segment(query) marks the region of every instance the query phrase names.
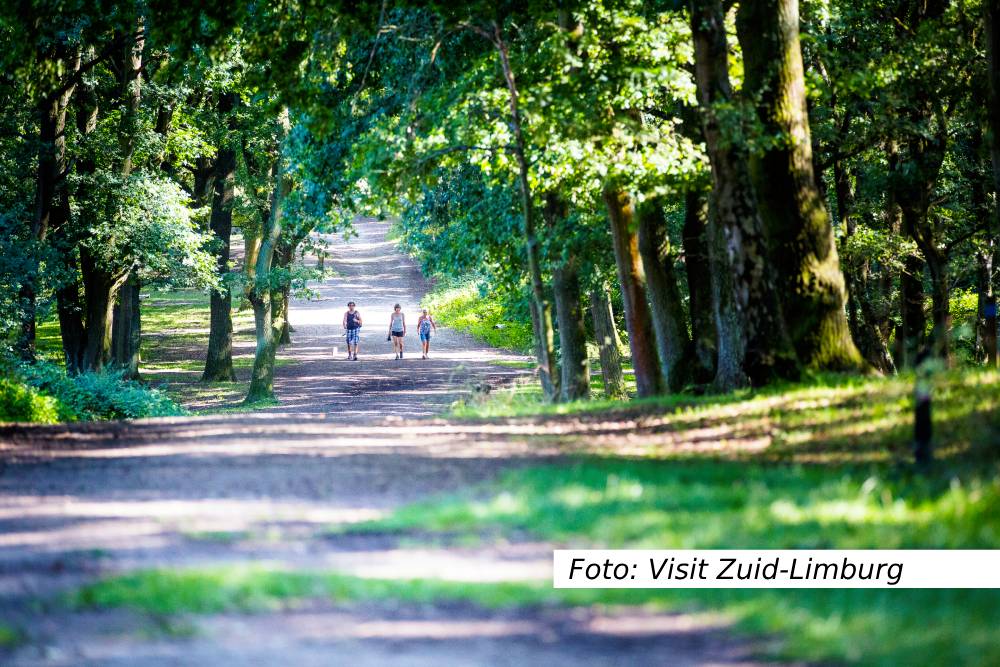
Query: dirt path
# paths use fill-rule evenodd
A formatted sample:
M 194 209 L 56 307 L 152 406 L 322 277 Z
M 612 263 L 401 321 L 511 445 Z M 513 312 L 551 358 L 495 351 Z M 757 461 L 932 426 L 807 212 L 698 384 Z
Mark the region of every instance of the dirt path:
M 4 665 L 243 665 L 746 664 L 754 647 L 731 637 L 717 619 L 636 611 L 604 614 L 589 610 L 527 609 L 489 612 L 469 605 L 316 604 L 272 613 L 193 617 L 191 637 L 164 631 L 160 619 L 129 611 L 67 611 L 53 601 L 58 593 L 105 575 L 143 568 L 257 564 L 303 570 L 331 570 L 363 576 L 407 578 L 426 577 L 467 581 L 546 580 L 550 575 L 551 545 L 528 542 L 480 547 L 411 545 L 389 538 L 330 534 L 330 525 L 376 517 L 404 503 L 494 477 L 502 469 L 558 457 L 567 451 L 555 426 L 524 423 L 471 426 L 424 418 L 439 412 L 472 386 L 502 383 L 519 371 L 490 363 L 510 357 L 447 329 L 435 338 L 433 359 L 425 361 L 412 351 L 401 361 L 394 360 L 384 334 L 392 303 L 403 302 L 411 328 L 426 284 L 412 263 L 384 240 L 386 225 L 369 221 L 359 226 L 359 238 L 335 245 L 332 263 L 341 275 L 317 287 L 320 299 L 294 302 L 291 320 L 296 329 L 275 381 L 280 404 L 259 413 L 51 427 L 0 427 L 0 622 L 23 630 L 27 641 L 0 659 Z M 360 362 L 349 362 L 334 355 L 344 353 L 339 321 L 347 299 L 356 300 L 366 320 Z

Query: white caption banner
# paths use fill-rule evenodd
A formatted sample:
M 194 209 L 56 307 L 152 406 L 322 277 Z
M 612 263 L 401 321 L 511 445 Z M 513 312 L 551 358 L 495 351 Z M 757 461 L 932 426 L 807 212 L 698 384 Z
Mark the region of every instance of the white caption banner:
M 553 554 L 553 584 L 555 588 L 1000 588 L 1000 550 L 581 550 L 556 550 Z

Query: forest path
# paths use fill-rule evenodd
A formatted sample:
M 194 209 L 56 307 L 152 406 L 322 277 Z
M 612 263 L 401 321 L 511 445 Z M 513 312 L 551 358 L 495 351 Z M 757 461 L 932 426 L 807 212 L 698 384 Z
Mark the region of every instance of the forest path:
M 579 665 L 746 664 L 752 662 L 753 645 L 733 638 L 718 617 L 650 612 L 522 608 L 489 611 L 469 604 L 311 601 L 308 605 L 255 614 L 230 613 L 189 617 L 178 627 L 158 616 L 125 610 L 71 610 L 58 602 L 58 594 L 105 576 L 152 568 L 256 566 L 303 572 L 326 571 L 393 579 L 431 578 L 473 582 L 550 580 L 552 545 L 528 540 L 480 545 L 408 543 L 390 535 L 353 535 L 330 531 L 331 526 L 382 516 L 403 504 L 493 478 L 504 469 L 560 458 L 585 436 L 605 444 L 633 439 L 640 424 L 517 420 L 472 424 L 429 418 L 474 384 L 502 382 L 518 371 L 491 363 L 508 356 L 450 330 L 435 337 L 432 360 L 421 360 L 410 334 L 410 353 L 402 362 L 394 360 L 384 333 L 392 303 L 404 302 L 411 331 L 426 284 L 412 263 L 385 240 L 386 224 L 365 221 L 351 243 L 336 242 L 331 263 L 340 275 L 318 286 L 319 300 L 294 302 L 291 319 L 296 331 L 275 379 L 280 404 L 255 413 L 41 427 L 0 427 L 0 622 L 26 633 L 23 645 L 0 656 L 4 665 Z M 347 299 L 357 300 L 366 322 L 359 362 L 333 357 L 333 345 L 343 354 L 340 320 Z M 670 437 L 657 424 L 649 437 Z

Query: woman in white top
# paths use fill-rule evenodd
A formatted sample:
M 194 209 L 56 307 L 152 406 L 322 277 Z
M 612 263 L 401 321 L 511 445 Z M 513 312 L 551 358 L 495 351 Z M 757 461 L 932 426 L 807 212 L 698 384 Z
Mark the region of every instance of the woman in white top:
M 401 305 L 397 303 L 394 307 L 394 309 L 390 316 L 389 333 L 388 338 L 392 341 L 397 360 L 403 358 L 403 342 L 406 330 L 405 316 L 401 309 Z

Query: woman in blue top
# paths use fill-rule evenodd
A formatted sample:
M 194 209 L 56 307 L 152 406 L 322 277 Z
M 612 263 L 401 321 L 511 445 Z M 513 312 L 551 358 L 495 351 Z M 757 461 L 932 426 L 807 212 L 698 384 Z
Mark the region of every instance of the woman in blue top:
M 397 303 L 390 317 L 389 332 L 389 337 L 392 341 L 396 359 L 402 359 L 403 355 L 403 341 L 406 331 L 405 317 L 401 309 L 401 305 Z
M 427 359 L 429 354 L 429 346 L 432 327 L 436 334 L 436 325 L 429 313 L 427 308 L 423 308 L 421 316 L 418 321 L 418 332 L 422 347 L 423 352 L 422 359 Z

